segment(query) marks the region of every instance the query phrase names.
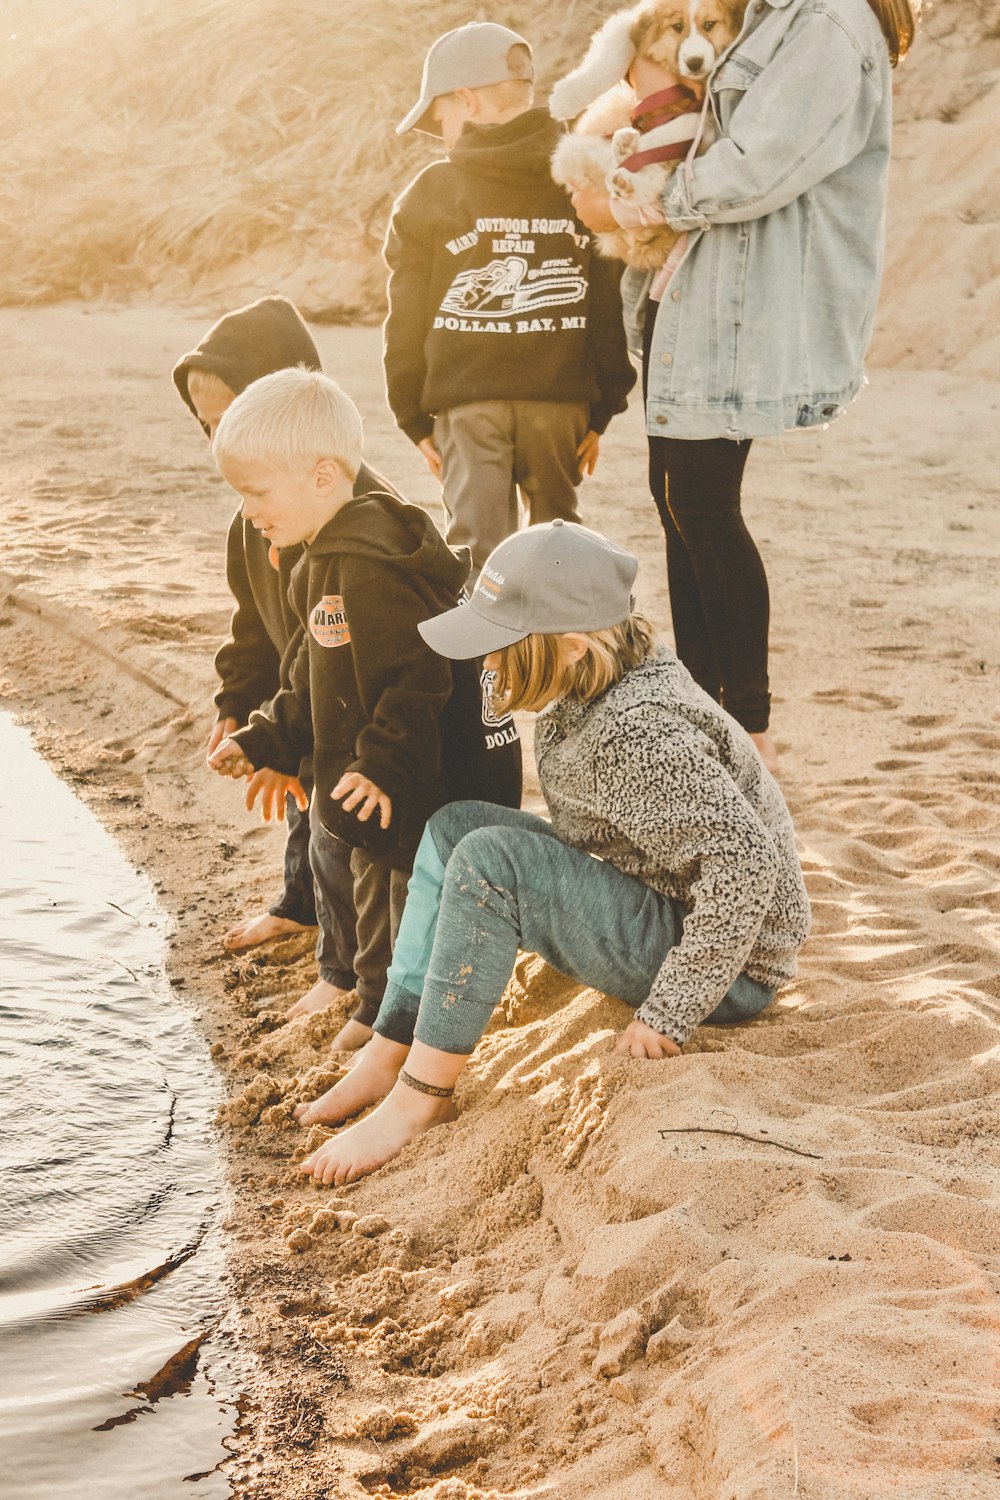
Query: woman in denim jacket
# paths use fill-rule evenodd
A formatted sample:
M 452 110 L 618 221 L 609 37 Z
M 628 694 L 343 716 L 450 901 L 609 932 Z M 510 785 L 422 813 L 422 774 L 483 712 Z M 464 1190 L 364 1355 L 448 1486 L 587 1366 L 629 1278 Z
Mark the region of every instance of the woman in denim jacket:
M 841 413 L 863 384 L 863 357 L 870 337 L 882 266 L 891 118 L 890 71 L 914 39 L 918 0 L 750 0 L 741 33 L 712 75 L 708 99 L 720 136 L 710 148 L 671 177 L 663 198 L 663 218 L 687 240 L 667 286 L 663 273 L 626 271 L 622 295 L 631 348 L 643 355 L 651 488 L 666 536 L 668 580 L 677 652 L 696 680 L 746 728 L 771 768 L 777 760 L 770 736 L 767 655 L 769 593 L 762 561 L 740 513 L 742 474 L 753 438 L 828 423 Z M 594 229 L 636 225 L 636 209 L 585 189 L 573 196 L 578 215 Z M 664 84 L 641 58 L 631 79 L 641 97 Z

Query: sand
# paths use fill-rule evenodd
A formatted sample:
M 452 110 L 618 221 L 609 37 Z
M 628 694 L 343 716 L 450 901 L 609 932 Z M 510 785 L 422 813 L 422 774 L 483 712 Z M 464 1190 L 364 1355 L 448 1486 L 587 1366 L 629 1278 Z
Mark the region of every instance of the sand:
M 627 1061 L 608 1050 L 628 1014 L 617 1002 L 574 988 L 527 957 L 459 1087 L 460 1119 L 411 1145 L 397 1162 L 345 1191 L 303 1186 L 294 1164 L 325 1132 L 294 1127 L 290 1108 L 337 1075 L 326 1046 L 339 1019 L 334 1013 L 281 1025 L 283 1009 L 313 978 L 308 942 L 296 938 L 233 961 L 218 946 L 229 920 L 258 909 L 275 885 L 282 840 L 243 813 L 239 791 L 203 769 L 215 647 L 228 617 L 221 548 L 232 501 L 166 374 L 209 319 L 159 307 L 67 306 L 1 313 L 5 541 L 0 618 L 0 688 L 59 769 L 150 872 L 175 923 L 170 970 L 228 1080 L 222 1130 L 234 1188 L 228 1214 L 235 1335 L 250 1365 L 233 1492 L 258 1500 L 417 1494 L 439 1500 L 545 1495 L 564 1500 L 875 1500 L 965 1500 L 996 1495 L 1000 1465 L 1000 1320 L 997 1303 L 1000 1118 L 1000 519 L 996 457 L 1000 388 L 980 375 L 874 368 L 870 387 L 836 427 L 754 446 L 746 508 L 772 578 L 775 727 L 816 919 L 797 981 L 759 1021 L 736 1030 L 704 1029 L 676 1062 Z M 636 407 L 614 425 L 585 499 L 586 518 L 640 554 L 639 600 L 667 627 L 662 553 L 644 484 L 641 417 Z M 434 505 L 436 488 L 383 409 L 375 330 L 322 328 L 317 335 L 326 365 L 347 380 L 365 412 L 370 456 L 414 498 Z
M 930 9 L 919 49 L 899 74 L 887 272 L 868 389 L 835 428 L 754 445 L 745 506 L 772 580 L 774 725 L 816 919 L 797 980 L 765 1016 L 739 1030 L 702 1030 L 676 1062 L 629 1061 L 608 1050 L 628 1013 L 525 959 L 459 1088 L 460 1116 L 366 1181 L 336 1192 L 303 1185 L 295 1163 L 326 1134 L 293 1125 L 291 1107 L 333 1081 L 335 1012 L 283 1025 L 283 1012 L 315 975 L 307 939 L 288 940 L 234 961 L 218 944 L 233 919 L 260 910 L 276 885 L 282 837 L 244 814 L 239 791 L 204 770 L 215 649 L 227 625 L 222 543 L 233 502 L 166 373 L 217 314 L 247 297 L 281 289 L 311 309 L 378 308 L 378 223 L 408 159 L 382 141 L 415 43 L 393 32 L 384 75 L 330 95 L 307 12 L 248 7 L 248 39 L 272 35 L 322 74 L 322 87 L 286 90 L 273 49 L 251 44 L 220 94 L 211 37 L 229 18 L 206 0 L 196 21 L 130 5 L 115 11 L 114 46 L 62 48 L 60 27 L 36 26 L 64 81 L 10 53 L 0 301 L 131 292 L 146 300 L 0 310 L 4 548 L 0 564 L 0 695 L 153 879 L 173 920 L 171 974 L 179 1000 L 193 1005 L 228 1088 L 221 1124 L 233 1190 L 226 1209 L 235 1339 L 246 1397 L 230 1477 L 245 1500 L 327 1500 L 378 1494 L 459 1500 L 538 1495 L 571 1500 L 987 1500 L 1000 1485 L 1000 590 L 997 181 L 993 143 L 1000 118 L 998 0 L 949 0 Z M 642 419 L 636 406 L 613 426 L 583 500 L 587 519 L 640 555 L 640 603 L 667 632 L 662 546 L 644 480 Z M 385 412 L 374 329 L 316 329 L 325 364 L 347 382 L 366 416 L 370 456 L 408 495 L 437 511 L 436 485 Z M 544 73 L 572 56 L 589 2 L 572 0 L 540 47 Z M 359 113 L 368 121 L 330 161 L 332 195 L 317 196 L 318 150 Z M 370 6 L 323 19 L 350 29 L 362 54 L 382 25 Z M 463 19 L 450 3 L 420 19 L 429 32 Z M 513 24 L 535 18 L 536 0 L 516 0 Z

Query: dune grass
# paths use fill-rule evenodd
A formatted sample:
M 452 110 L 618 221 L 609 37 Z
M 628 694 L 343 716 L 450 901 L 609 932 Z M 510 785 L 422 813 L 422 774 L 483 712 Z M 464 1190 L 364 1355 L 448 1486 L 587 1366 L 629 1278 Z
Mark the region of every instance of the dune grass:
M 392 128 L 417 95 L 423 52 L 438 33 L 482 13 L 511 25 L 534 40 L 542 84 L 576 59 L 590 31 L 614 6 L 573 0 L 557 7 L 535 0 L 478 8 L 458 0 L 433 0 L 427 4 L 310 0 L 122 0 L 0 0 L 3 181 L 0 187 L 0 302 L 22 304 L 70 298 L 150 293 L 208 302 L 282 289 L 315 314 L 353 319 L 378 314 L 385 280 L 378 253 L 393 196 L 435 149 L 424 137 L 396 138 Z
M 424 51 L 439 33 L 472 18 L 490 17 L 521 30 L 534 44 L 542 99 L 552 81 L 580 58 L 592 30 L 616 8 L 616 0 L 510 0 L 478 5 L 465 0 L 158 0 L 0 0 L 0 303 L 23 305 L 64 299 L 154 297 L 217 312 L 256 295 L 284 291 L 313 319 L 368 321 L 380 317 L 384 303 L 383 233 L 394 195 L 438 149 L 427 137 L 396 138 L 392 128 L 417 96 Z M 897 121 L 886 271 L 874 350 L 877 361 L 995 372 L 1000 296 L 994 139 L 1000 112 L 1000 0 L 944 0 L 928 7 L 915 50 L 895 76 Z

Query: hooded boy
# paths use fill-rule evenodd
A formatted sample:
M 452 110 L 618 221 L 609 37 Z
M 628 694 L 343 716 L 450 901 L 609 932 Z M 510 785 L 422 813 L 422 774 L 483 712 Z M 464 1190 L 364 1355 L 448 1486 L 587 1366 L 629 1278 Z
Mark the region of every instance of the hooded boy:
M 214 659 L 221 684 L 215 696 L 216 718 L 209 740 L 208 753 L 279 690 L 282 662 L 301 642 L 301 628 L 287 597 L 289 580 L 302 547 L 275 548 L 236 511 L 228 530 L 226 562 L 227 580 L 235 601 L 229 635 Z M 292 1011 L 320 1008 L 354 987 L 355 921 L 349 848 L 322 835 L 288 797 L 283 890 L 265 913 L 239 924 L 225 935 L 224 945 L 233 952 L 320 923 L 317 952 L 320 980 Z M 295 365 L 318 371 L 322 365 L 314 342 L 295 306 L 282 296 L 270 296 L 225 314 L 174 367 L 173 380 L 180 395 L 211 440 L 225 410 L 245 388 L 263 376 Z M 356 494 L 395 492 L 387 480 L 363 463 L 356 480 Z M 310 746 L 305 745 L 298 775 L 307 790 L 310 784 Z

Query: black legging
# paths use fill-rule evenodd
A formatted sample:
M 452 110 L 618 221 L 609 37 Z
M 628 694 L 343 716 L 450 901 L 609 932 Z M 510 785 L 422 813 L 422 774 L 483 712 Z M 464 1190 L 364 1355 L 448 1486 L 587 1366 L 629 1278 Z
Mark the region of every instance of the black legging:
M 699 684 L 751 733 L 764 731 L 769 723 L 768 658 L 769 592 L 762 560 L 741 514 L 741 482 L 751 442 L 725 439 L 686 440 L 649 436 L 649 484 L 665 534 L 669 596 L 677 654 Z M 643 372 L 644 396 L 653 326 L 659 304 L 650 303 L 645 326 Z

